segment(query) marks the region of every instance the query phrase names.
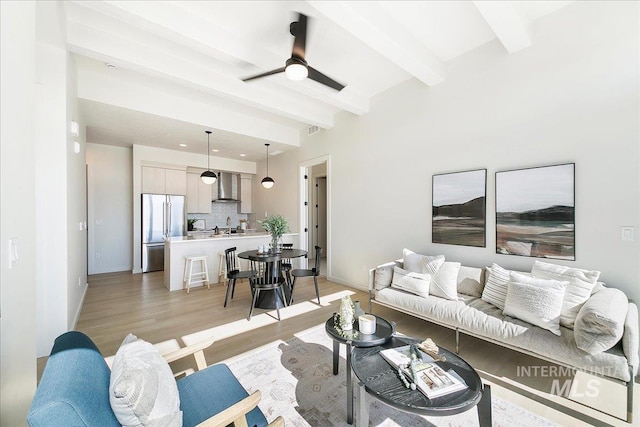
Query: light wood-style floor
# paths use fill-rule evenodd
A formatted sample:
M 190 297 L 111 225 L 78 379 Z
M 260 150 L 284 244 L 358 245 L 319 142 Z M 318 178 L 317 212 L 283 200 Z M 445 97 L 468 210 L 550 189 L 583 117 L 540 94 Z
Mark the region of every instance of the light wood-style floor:
M 247 318 L 250 304 L 250 293 L 247 281 L 238 282 L 234 299 L 224 308 L 225 284 L 214 284 L 210 289 L 193 287 L 188 295 L 184 291 L 169 292 L 163 284 L 163 272 L 136 274 L 125 272 L 89 276 L 89 285 L 76 329 L 90 336 L 105 356 L 114 355 L 126 334 L 132 333 L 145 340 L 154 343 L 174 339 L 210 328 L 222 326 Z M 630 425 L 612 417 L 557 396 L 550 394 L 552 379 L 538 375 L 522 377 L 522 366 L 553 366 L 549 363 L 469 336 L 462 336 L 460 355 L 479 371 L 484 380 L 491 384 L 493 394 L 563 425 Z M 318 309 L 312 278 L 298 279 L 293 304 L 310 301 L 315 305 L 314 309 L 287 319 L 217 341 L 205 354 L 208 364 L 213 364 L 279 339 L 288 340 L 295 333 L 323 323 L 338 309 L 339 299 L 329 297 L 344 290 L 353 291 L 352 300 L 360 300 L 364 309 L 368 309 L 368 294 L 330 281 L 322 277 L 319 281 L 322 305 Z M 455 350 L 454 331 L 374 304 L 373 313 L 396 323 L 398 332 L 419 338 L 431 337 L 438 345 Z M 620 388 L 614 396 L 603 396 L 604 399 L 625 400 L 624 388 Z M 39 379 L 47 359 L 42 357 L 38 362 Z M 636 403 L 635 415 L 640 419 L 640 412 Z M 266 312 L 259 309 L 253 315 Z M 636 397 L 640 389 L 636 386 Z

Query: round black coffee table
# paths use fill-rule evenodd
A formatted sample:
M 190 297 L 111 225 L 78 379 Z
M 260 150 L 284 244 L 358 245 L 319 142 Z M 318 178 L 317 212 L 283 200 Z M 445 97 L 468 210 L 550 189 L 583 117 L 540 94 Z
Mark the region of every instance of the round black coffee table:
M 408 344 L 421 341 L 413 338 L 394 336 L 392 339 L 381 345 L 365 348 L 354 348 L 351 363 L 353 371 L 359 380 L 356 395 L 357 418 L 357 426 L 368 426 L 368 407 L 365 393 L 393 407 L 404 411 L 421 415 L 434 416 L 443 416 L 459 414 L 468 410 L 477 405 L 480 427 L 491 427 L 491 394 L 489 385 L 484 385 L 476 370 L 456 354 L 440 347 L 439 353 L 447 358 L 445 362 L 434 362 L 446 371 L 452 369 L 468 384 L 468 389 L 455 392 L 432 399 L 427 398 L 422 392 L 405 388 L 396 371 L 379 353 L 383 349 L 404 346 Z
M 347 423 L 353 424 L 353 392 L 351 367 L 352 353 L 352 347 L 363 348 L 379 346 L 385 343 L 392 337 L 395 332 L 395 325 L 376 315 L 376 332 L 373 334 L 363 334 L 358 331 L 358 321 L 354 322 L 352 332 L 344 335 L 340 334 L 335 327 L 333 315 L 325 324 L 325 329 L 328 334 L 333 340 L 333 374 L 338 375 L 339 359 L 339 344 L 346 344 L 346 353 L 347 399 Z

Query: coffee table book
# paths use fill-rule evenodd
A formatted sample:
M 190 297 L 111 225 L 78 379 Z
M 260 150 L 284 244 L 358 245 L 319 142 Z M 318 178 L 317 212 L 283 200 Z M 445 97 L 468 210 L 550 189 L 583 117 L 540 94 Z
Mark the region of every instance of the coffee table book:
M 416 366 L 417 379 L 414 381 L 418 390 L 425 394 L 430 399 L 431 399 L 468 388 L 467 383 L 452 370 L 446 371 L 436 364 L 433 358 L 419 350 L 421 360 Z M 410 345 L 380 351 L 381 356 L 397 370 L 400 366 L 406 365 L 403 371 L 408 380 L 412 380 L 411 370 L 409 367 L 411 361 L 410 352 Z

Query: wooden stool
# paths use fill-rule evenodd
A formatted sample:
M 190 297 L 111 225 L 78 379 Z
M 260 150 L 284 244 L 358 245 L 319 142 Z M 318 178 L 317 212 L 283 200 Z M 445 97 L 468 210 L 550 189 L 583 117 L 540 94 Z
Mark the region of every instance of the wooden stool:
M 191 284 L 200 283 L 204 283 L 210 290 L 209 278 L 207 266 L 207 256 L 189 256 L 185 258 L 185 267 L 183 277 L 184 286 L 186 287 L 187 293 L 189 293 Z M 193 273 L 194 262 L 200 261 L 201 271 Z
M 219 253 L 219 255 L 218 282 L 219 283 L 225 279 L 227 271 L 226 270 L 226 262 L 225 255 L 224 251 L 223 251 Z

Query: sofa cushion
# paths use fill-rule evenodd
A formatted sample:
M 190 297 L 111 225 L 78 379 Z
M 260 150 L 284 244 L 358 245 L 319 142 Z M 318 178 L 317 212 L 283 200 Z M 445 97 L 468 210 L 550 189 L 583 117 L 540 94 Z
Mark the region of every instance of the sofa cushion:
M 210 366 L 203 370 L 178 380 L 177 385 L 180 395 L 180 407 L 184 414 L 183 427 L 190 427 L 195 426 L 224 410 L 248 396 L 247 392 L 224 363 Z M 263 427 L 267 425 L 267 420 L 257 406 L 246 415 L 248 426 Z
M 182 425 L 182 415 L 177 386 L 169 365 L 152 344 L 138 339 L 132 342 L 127 337 L 114 357 L 109 390 L 109 399 L 114 413 L 119 422 L 124 426 L 174 426 L 178 427 Z
M 480 268 L 472 267 L 461 265 L 458 273 L 457 282 L 457 293 L 463 294 L 478 297 L 478 298 L 482 296 L 482 292 L 484 288 L 484 269 Z
M 568 283 L 554 280 L 533 278 L 522 275 L 511 271 L 503 314 L 523 320 L 547 330 L 556 335 L 560 335 L 559 320 L 565 289 Z
M 429 273 L 433 276 L 445 261 L 445 257 L 443 255 L 433 256 L 429 256 L 418 254 L 406 248 L 403 251 L 403 268 L 409 271 L 421 273 Z
M 376 290 L 382 289 L 391 285 L 393 277 L 393 270 L 396 265 L 397 267 L 397 262 L 389 262 L 384 264 L 380 265 L 375 269 L 374 282 L 374 286 Z
M 628 299 L 622 291 L 614 288 L 606 288 L 591 296 L 582 306 L 576 318 L 574 326 L 574 333 L 577 347 L 590 354 L 596 354 L 612 347 L 622 338 L 628 307 Z
M 431 281 L 430 294 L 439 297 L 451 300 L 457 300 L 457 280 L 460 267 L 460 263 L 456 262 L 445 262 L 436 270 L 435 274 L 431 273 Z
M 431 281 L 431 276 L 427 274 L 412 272 L 408 271 L 396 266 L 393 270 L 393 277 L 391 287 L 399 289 L 426 298 L 429 294 L 430 283 Z
M 600 271 L 590 271 L 558 265 L 542 262 L 536 260 L 532 268 L 532 274 L 536 277 L 546 279 L 561 280 L 570 282 L 565 291 L 564 300 L 560 320 L 560 324 L 566 327 L 573 328 L 576 317 L 582 305 L 589 297 L 600 275 Z

